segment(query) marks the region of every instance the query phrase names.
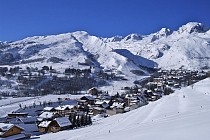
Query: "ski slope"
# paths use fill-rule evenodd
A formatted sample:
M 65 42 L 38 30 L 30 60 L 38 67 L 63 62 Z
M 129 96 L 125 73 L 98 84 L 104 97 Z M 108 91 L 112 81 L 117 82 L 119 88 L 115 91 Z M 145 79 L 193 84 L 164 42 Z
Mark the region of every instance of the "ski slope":
M 148 140 L 189 140 L 197 140 L 199 139 L 204 140 L 208 140 L 210 136 L 210 85 L 210 80 L 209 78 L 195 84 L 194 86 L 186 87 L 176 91 L 173 95 L 166 96 L 155 102 L 151 102 L 150 104 L 140 108 L 127 113 L 117 115 L 95 122 L 92 126 L 71 130 L 61 131 L 63 132 L 45 134 L 40 136 L 36 136 L 33 138 L 44 140 L 52 139 L 61 140 L 117 140 L 115 139 L 125 140 L 129 139 L 134 140 L 141 140 L 139 139 Z

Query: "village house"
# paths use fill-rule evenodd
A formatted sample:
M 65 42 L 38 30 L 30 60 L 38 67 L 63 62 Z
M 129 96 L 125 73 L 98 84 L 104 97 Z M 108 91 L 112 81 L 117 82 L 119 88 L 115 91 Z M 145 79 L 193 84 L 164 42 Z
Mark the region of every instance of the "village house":
M 96 96 L 98 96 L 99 92 L 97 89 L 98 88 L 92 87 L 94 88 L 91 88 L 87 91 L 89 95 L 90 94 Z
M 97 107 L 100 107 L 106 109 L 110 107 L 110 103 L 109 105 L 110 101 L 111 100 L 97 100 L 95 103 L 96 108 Z
M 59 106 L 55 108 L 55 112 L 56 112 L 61 116 L 69 116 L 72 112 L 76 112 L 77 110 L 77 106 L 75 105 L 62 105 L 64 106 Z
M 109 115 L 114 115 L 120 113 L 124 113 L 125 103 L 114 102 L 112 105 L 112 107 L 111 105 L 109 109 L 106 109 L 106 114 Z
M 39 131 L 40 132 L 44 133 L 49 132 L 53 132 L 53 133 L 64 130 L 72 128 L 72 124 L 68 118 L 66 117 L 62 117 L 58 118 L 53 119 L 55 120 L 49 121 L 44 121 L 42 122 L 38 125 Z
M 100 107 L 93 107 L 92 111 L 93 115 L 104 114 L 105 114 L 106 110 L 104 108 Z
M 57 110 L 53 107 L 45 107 L 43 110 L 43 111 L 48 112 L 55 112 Z
M 61 116 L 63 116 L 68 113 L 69 113 L 71 109 L 67 106 L 59 106 L 55 108 L 56 112 Z
M 95 102 L 95 98 L 92 96 L 84 96 L 80 98 L 80 100 L 85 101 L 87 104 L 94 105 Z
M 48 120 L 49 121 L 54 119 L 55 118 L 60 117 L 60 115 L 58 113 L 54 112 L 44 112 L 40 115 L 39 116 L 37 119 L 39 122 L 46 120 Z
M 23 133 L 24 129 L 21 127 L 17 125 L 11 124 L 0 123 L 0 138 L 8 138 L 6 139 L 16 140 L 25 138 L 29 138 L 30 136 L 29 134 L 25 134 Z
M 63 117 L 59 118 L 55 118 L 49 125 L 49 131 L 54 133 L 60 131 L 72 128 L 72 123 L 70 121 L 67 117 Z
M 39 132 L 44 133 L 49 132 L 49 124 L 52 122 L 50 121 L 43 121 L 39 124 L 38 125 Z
M 30 133 L 34 132 L 38 132 L 38 128 L 36 124 L 37 120 L 37 118 L 35 117 L 29 117 L 23 118 L 19 117 L 21 118 L 13 118 L 9 120 L 10 123 L 15 124 L 25 129 L 26 132 L 30 132 Z

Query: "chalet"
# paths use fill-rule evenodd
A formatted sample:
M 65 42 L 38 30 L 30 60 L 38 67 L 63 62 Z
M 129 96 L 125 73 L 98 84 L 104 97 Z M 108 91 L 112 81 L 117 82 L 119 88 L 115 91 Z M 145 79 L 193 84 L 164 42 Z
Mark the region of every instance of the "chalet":
M 8 122 L 14 124 L 32 124 L 36 123 L 37 119 L 36 117 L 28 117 L 24 118 L 22 117 L 19 117 L 15 118 L 11 118 L 7 119 Z
M 93 115 L 104 114 L 106 112 L 104 108 L 100 107 L 93 107 L 93 111 L 92 109 Z
M 111 101 L 107 100 L 103 100 L 101 101 L 99 100 L 95 102 L 95 106 L 103 108 L 105 108 L 105 109 L 109 107 L 109 102 Z
M 46 112 L 55 112 L 57 110 L 53 107 L 45 107 L 43 110 Z
M 59 115 L 63 116 L 68 113 L 69 113 L 71 109 L 69 108 L 71 107 L 65 106 L 59 106 L 55 108 L 56 111 Z
M 84 96 L 79 99 L 83 101 L 84 101 L 89 104 L 93 105 L 95 101 L 95 98 L 92 96 Z
M 4 138 L 14 140 L 23 139 L 29 137 L 31 136 L 29 135 L 23 134 L 24 129 L 22 127 L 12 124 L 10 124 L 0 123 L 0 138 Z
M 58 113 L 54 112 L 44 112 L 40 115 L 39 115 L 38 119 L 37 117 L 38 121 L 49 120 L 49 121 L 54 119 L 55 118 L 59 117 L 60 115 Z
M 94 87 L 92 88 L 91 88 L 87 91 L 88 93 L 89 94 L 93 95 L 98 96 L 99 91 Z
M 36 124 L 37 118 L 35 117 L 28 117 L 24 118 L 13 118 L 9 120 L 10 123 L 15 124 L 16 124 L 21 127 L 24 128 L 26 132 L 38 132 L 38 128 Z
M 112 105 L 111 107 L 110 105 L 110 109 L 106 109 L 106 114 L 110 115 L 114 115 L 120 113 L 124 113 L 125 103 L 114 102 Z
M 174 88 L 180 88 L 180 85 L 178 84 L 174 84 Z
M 49 125 L 49 131 L 54 133 L 62 130 L 70 129 L 72 127 L 72 123 L 70 121 L 67 117 L 62 117 L 60 118 L 55 118 Z
M 174 81 L 173 80 L 169 80 L 168 82 L 167 80 L 167 85 L 172 86 L 174 85 Z
M 46 133 L 44 132 L 49 132 L 49 124 L 52 122 L 50 121 L 42 121 L 38 126 L 39 132 Z

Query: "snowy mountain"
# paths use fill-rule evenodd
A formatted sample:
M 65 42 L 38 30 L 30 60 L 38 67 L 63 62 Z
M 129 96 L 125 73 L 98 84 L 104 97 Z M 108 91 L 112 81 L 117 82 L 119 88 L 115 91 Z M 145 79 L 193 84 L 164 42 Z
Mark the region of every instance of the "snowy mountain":
M 39 36 L 29 37 L 19 41 L 0 43 L 0 64 L 3 65 L 9 64 L 24 65 L 30 63 L 31 66 L 35 66 L 52 65 L 56 63 L 56 68 L 65 67 L 81 67 L 85 65 L 93 66 L 99 69 L 119 71 L 123 73 L 128 73 L 132 70 L 141 70 L 148 73 L 141 68 L 155 68 L 157 67 L 167 69 L 176 69 L 182 67 L 189 69 L 195 69 L 208 68 L 210 64 L 209 62 L 210 46 L 210 32 L 209 28 L 200 23 L 195 22 L 191 22 L 182 26 L 176 31 L 172 31 L 169 29 L 163 28 L 158 32 L 146 35 L 131 34 L 125 37 L 119 36 L 108 38 L 103 38 L 90 35 L 87 32 L 81 31 L 56 35 L 44 36 Z

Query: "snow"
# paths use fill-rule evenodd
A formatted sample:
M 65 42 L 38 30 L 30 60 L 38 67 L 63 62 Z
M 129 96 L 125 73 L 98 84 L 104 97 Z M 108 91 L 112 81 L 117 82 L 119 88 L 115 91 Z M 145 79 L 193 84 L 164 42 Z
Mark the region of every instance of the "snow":
M 155 139 L 168 140 L 168 139 L 173 140 L 184 140 L 188 139 L 193 140 L 201 139 L 204 140 L 208 140 L 210 135 L 210 126 L 209 128 L 210 120 L 209 121 L 210 113 L 210 86 L 210 79 L 206 79 L 201 81 L 193 86 L 194 87 L 190 86 L 177 91 L 173 94 L 164 97 L 158 100 L 147 105 L 124 114 L 120 114 L 100 120 L 96 122 L 91 126 L 83 128 L 60 132 L 55 134 L 45 134 L 40 136 L 40 139 L 44 140 L 49 138 L 53 139 L 62 140 L 83 140 L 81 139 L 93 140 L 97 139 L 98 140 L 114 140 L 119 139 L 124 140 L 128 139 L 137 140 L 142 139 L 151 140 Z M 182 96 L 185 95 L 185 98 Z
M 52 112 L 44 112 L 38 117 L 41 118 L 46 118 L 46 119 L 54 117 L 56 113 Z
M 102 70 L 110 70 L 111 73 L 125 77 L 128 81 L 107 81 L 107 84 L 100 88 L 109 92 L 111 95 L 121 91 L 121 86 L 134 85 L 134 81 L 142 79 L 149 75 L 149 74 L 145 67 L 149 68 L 176 69 L 183 67 L 183 68 L 193 70 L 201 69 L 210 66 L 209 56 L 210 52 L 210 32 L 209 28 L 200 23 L 195 22 L 191 22 L 181 26 L 178 30 L 174 31 L 166 28 L 161 29 L 155 33 L 147 35 L 130 34 L 125 37 L 118 36 L 107 38 L 98 37 L 91 35 L 84 31 L 80 31 L 56 35 L 28 37 L 22 40 L 3 44 L 8 46 L 0 49 L 5 53 L 11 53 L 19 64 L 14 65 L 23 67 L 21 68 L 34 67 L 40 68 L 44 66 L 51 66 L 63 76 L 65 68 L 77 68 L 81 69 L 88 68 L 90 67 L 79 64 L 88 64 L 94 67 L 96 72 Z M 8 79 L 2 79 L 0 82 L 5 83 L 17 84 L 14 80 Z M 134 70 L 142 71 L 144 75 L 138 75 L 130 72 Z M 27 60 L 37 60 L 36 62 L 26 63 L 27 64 L 21 63 Z M 63 61 L 55 62 L 51 62 L 52 57 Z M 5 92 L 9 89 L 2 86 L 0 89 Z M 10 65 L 3 65 L 1 66 L 11 67 Z M 10 92 L 16 92 L 13 88 Z
M 14 124 L 10 124 L 0 123 L 0 128 L 2 131 L 6 131 L 10 129 L 10 128 L 14 126 Z
M 33 106 L 34 103 L 39 105 L 41 101 L 42 102 L 57 102 L 58 100 L 58 98 L 63 98 L 78 99 L 82 97 L 84 95 L 73 95 L 67 94 L 65 95 L 49 95 L 38 97 L 40 96 L 34 97 L 24 97 L 16 98 L 8 97 L 10 98 L 0 100 L 0 117 L 4 117 L 7 116 L 8 113 L 12 113 L 14 111 L 18 110 L 20 108 L 19 106 L 21 103 L 22 107 L 27 106 Z
M 43 121 L 37 126 L 45 128 L 48 127 L 51 122 L 52 121 Z

